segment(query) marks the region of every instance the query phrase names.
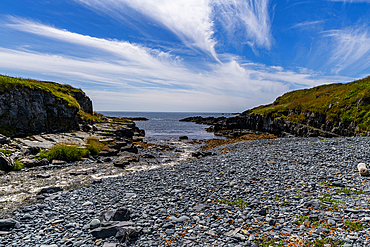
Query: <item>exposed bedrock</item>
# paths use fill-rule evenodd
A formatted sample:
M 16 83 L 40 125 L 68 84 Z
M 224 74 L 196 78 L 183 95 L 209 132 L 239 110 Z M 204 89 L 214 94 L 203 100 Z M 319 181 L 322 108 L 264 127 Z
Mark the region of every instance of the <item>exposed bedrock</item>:
M 210 117 L 206 118 L 198 117 L 193 117 L 181 120 L 182 121 L 194 122 L 200 124 L 213 125 L 208 130 L 213 132 L 217 135 L 229 136 L 235 137 L 247 134 L 250 130 L 255 131 L 268 132 L 280 136 L 284 136 L 289 134 L 300 137 L 314 137 L 321 136 L 325 137 L 344 136 L 353 136 L 357 135 L 356 130 L 357 126 L 355 122 L 347 123 L 340 122 L 336 126 L 333 121 L 327 120 L 326 115 L 309 112 L 305 112 L 304 114 L 306 118 L 300 123 L 293 122 L 280 118 L 276 118 L 269 115 L 249 114 L 241 115 L 234 117 L 224 117 L 216 118 Z
M 58 132 L 78 128 L 78 114 L 79 108 L 75 106 L 70 106 L 67 101 L 62 98 L 58 98 L 50 92 L 42 90 L 33 90 L 26 88 L 19 89 L 14 89 L 0 93 L 0 125 L 4 128 L 13 128 L 19 134 L 24 134 L 42 132 Z M 92 112 L 91 100 L 84 96 L 84 98 L 80 97 L 81 107 L 83 109 L 87 112 Z

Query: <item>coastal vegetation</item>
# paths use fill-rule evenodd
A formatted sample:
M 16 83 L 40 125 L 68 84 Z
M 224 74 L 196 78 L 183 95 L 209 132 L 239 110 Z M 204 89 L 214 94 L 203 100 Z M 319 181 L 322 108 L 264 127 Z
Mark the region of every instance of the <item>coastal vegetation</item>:
M 257 114 L 268 115 L 297 123 L 306 124 L 309 122 L 309 118 L 314 112 L 316 117 L 324 117 L 329 121 L 333 122 L 334 127 L 343 124 L 349 124 L 353 122 L 358 127 L 358 131 L 370 131 L 370 76 L 363 79 L 344 84 L 338 83 L 323 85 L 311 88 L 289 92 L 277 98 L 273 103 L 256 107 L 250 110 L 245 111 L 242 115 L 251 114 Z
M 4 93 L 5 91 L 9 91 L 17 88 L 33 90 L 42 90 L 47 91 L 51 93 L 58 98 L 64 99 L 68 104 L 70 106 L 79 108 L 80 106 L 76 99 L 73 97 L 73 93 L 80 93 L 85 94 L 81 89 L 77 89 L 69 85 L 65 84 L 61 84 L 53 82 L 35 80 L 31 79 L 16 78 L 2 75 L 0 75 L 0 93 Z
M 91 152 L 87 149 L 78 147 L 74 144 L 73 144 L 62 143 L 54 145 L 49 151 L 41 151 L 39 156 L 42 160 L 42 158 L 46 158 L 50 161 L 55 160 L 61 160 L 68 161 L 68 162 L 81 160 L 84 157 L 89 157 L 90 153 Z

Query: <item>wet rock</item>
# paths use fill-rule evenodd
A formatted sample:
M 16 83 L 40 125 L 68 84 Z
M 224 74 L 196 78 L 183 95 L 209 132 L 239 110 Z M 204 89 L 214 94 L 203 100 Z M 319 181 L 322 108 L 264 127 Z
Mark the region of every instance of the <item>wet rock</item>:
M 180 135 L 179 140 L 188 140 L 189 139 L 188 136 L 181 136 Z

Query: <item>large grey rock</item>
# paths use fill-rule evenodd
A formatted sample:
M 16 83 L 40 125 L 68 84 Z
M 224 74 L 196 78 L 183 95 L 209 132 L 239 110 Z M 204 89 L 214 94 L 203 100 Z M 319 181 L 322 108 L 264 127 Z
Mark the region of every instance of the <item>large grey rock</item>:
M 64 190 L 60 187 L 54 186 L 52 187 L 42 188 L 40 192 L 38 193 L 41 194 L 46 194 L 55 193 L 59 191 L 60 191 Z
M 303 206 L 308 207 L 306 208 L 311 207 L 312 207 L 317 210 L 320 209 L 321 205 L 321 201 L 317 199 L 315 199 L 304 203 Z
M 114 222 L 110 221 L 112 222 L 105 222 L 102 226 L 92 230 L 91 233 L 95 238 L 106 238 L 114 236 L 119 235 L 119 237 L 125 236 L 128 237 L 133 236 L 137 234 L 137 230 L 133 227 L 133 223 L 128 221 Z
M 7 172 L 13 170 L 13 169 L 15 165 L 14 160 L 12 158 L 8 157 L 7 157 L 2 153 L 0 151 L 0 170 L 6 171 Z
M 2 227 L 6 228 L 13 227 L 17 224 L 19 224 L 19 222 L 11 218 L 7 218 L 9 219 L 0 219 L 0 228 L 4 228 Z
M 101 222 L 118 221 L 126 221 L 130 220 L 130 211 L 125 208 L 117 208 L 119 209 L 107 210 L 109 211 L 104 211 L 100 214 L 99 219 Z

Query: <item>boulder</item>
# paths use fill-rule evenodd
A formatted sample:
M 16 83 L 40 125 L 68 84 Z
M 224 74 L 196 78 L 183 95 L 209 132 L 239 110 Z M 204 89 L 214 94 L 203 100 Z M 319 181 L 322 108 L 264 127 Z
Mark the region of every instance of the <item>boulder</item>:
M 13 170 L 13 169 L 15 165 L 14 160 L 12 158 L 8 157 L 7 157 L 2 153 L 0 151 L 0 170 L 2 170 L 8 172 L 12 170 Z
M 120 151 L 123 152 L 128 152 L 137 154 L 138 153 L 138 149 L 133 145 L 128 146 L 122 147 Z
M 122 168 L 127 167 L 125 166 L 129 165 L 130 162 L 125 158 L 127 157 L 120 157 L 114 161 L 113 162 L 114 166 Z
M 109 211 L 104 211 L 100 214 L 99 219 L 101 222 L 114 221 L 126 221 L 130 220 L 130 212 L 128 209 L 124 208 L 117 208 L 119 209 L 107 210 Z
M 0 228 L 9 228 L 14 227 L 20 224 L 19 223 L 19 222 L 11 218 L 7 218 L 9 219 L 0 219 Z
M 40 192 L 38 193 L 41 194 L 46 194 L 55 193 L 63 190 L 62 189 L 61 187 L 48 187 L 46 188 L 42 188 Z
M 317 199 L 315 199 L 304 203 L 303 206 L 308 207 L 306 208 L 311 207 L 312 207 L 317 210 L 320 209 L 321 205 L 321 201 Z
M 139 155 L 125 151 L 124 152 L 120 152 L 119 155 L 120 156 L 119 159 L 122 159 L 120 158 L 127 160 L 129 162 L 139 162 Z
M 358 167 L 358 170 L 361 176 L 369 176 L 369 170 L 367 168 L 365 163 L 359 163 L 357 167 Z
M 37 166 L 39 162 L 38 161 L 38 160 L 26 158 L 23 159 L 19 161 L 24 164 L 25 167 L 29 167 L 28 168 Z
M 130 238 L 135 236 L 138 234 L 138 230 L 134 227 L 132 222 L 123 221 L 121 222 L 106 222 L 101 226 L 96 228 L 91 231 L 91 234 L 96 238 L 106 238 L 114 236 L 118 238 L 122 238 L 122 237 L 126 238 Z

